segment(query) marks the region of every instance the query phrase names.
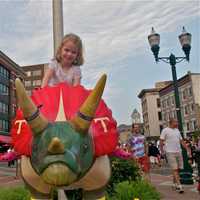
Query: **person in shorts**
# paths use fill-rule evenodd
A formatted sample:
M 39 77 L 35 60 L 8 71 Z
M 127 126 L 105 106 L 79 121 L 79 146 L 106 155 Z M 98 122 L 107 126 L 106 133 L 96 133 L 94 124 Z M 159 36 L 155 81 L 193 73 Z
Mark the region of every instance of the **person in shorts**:
M 179 130 L 178 129 L 178 121 L 175 119 L 170 119 L 169 122 L 169 127 L 164 128 L 161 133 L 160 140 L 160 147 L 161 155 L 164 155 L 163 145 L 165 141 L 165 151 L 170 168 L 173 170 L 173 181 L 175 189 L 180 193 L 183 193 L 184 191 L 182 186 L 180 182 L 179 170 L 182 169 L 183 169 L 183 159 L 181 145 L 187 150 L 189 157 L 191 157 L 191 152 L 190 150 L 184 142 Z

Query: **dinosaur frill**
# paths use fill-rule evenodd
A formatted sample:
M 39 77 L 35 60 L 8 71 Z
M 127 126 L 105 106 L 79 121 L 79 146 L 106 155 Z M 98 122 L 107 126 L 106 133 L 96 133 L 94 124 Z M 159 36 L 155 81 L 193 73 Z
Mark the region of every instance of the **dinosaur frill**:
M 90 91 L 86 89 L 81 85 L 73 87 L 65 83 L 61 83 L 57 85 L 52 87 L 48 86 L 44 88 L 35 90 L 32 93 L 31 99 L 32 99 L 36 106 L 40 107 L 40 112 L 51 122 L 55 122 L 59 111 L 60 98 L 62 97 L 64 113 L 66 120 L 70 120 L 74 118 L 82 104 L 89 95 Z M 96 111 L 94 119 L 92 121 L 89 132 L 92 134 L 94 144 L 95 156 L 99 156 L 109 154 L 113 152 L 117 144 L 118 138 L 116 121 L 113 119 L 111 110 L 108 108 L 102 99 Z M 15 151 L 23 155 L 31 156 L 32 146 L 32 133 L 30 128 L 23 116 L 22 110 L 18 109 L 14 120 L 12 124 L 11 134 L 12 136 L 12 141 Z

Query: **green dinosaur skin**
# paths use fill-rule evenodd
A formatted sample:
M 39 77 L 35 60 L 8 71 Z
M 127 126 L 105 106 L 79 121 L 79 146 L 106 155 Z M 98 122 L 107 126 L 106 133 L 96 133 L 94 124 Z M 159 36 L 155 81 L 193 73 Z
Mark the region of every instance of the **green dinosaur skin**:
M 76 181 L 85 175 L 86 173 L 92 165 L 94 161 L 93 154 L 94 156 L 93 149 L 93 144 L 91 136 L 87 133 L 83 134 L 76 132 L 69 122 L 56 122 L 54 123 L 50 123 L 44 131 L 40 134 L 34 137 L 33 142 L 32 150 L 31 163 L 37 174 L 41 175 L 47 167 L 53 164 L 59 164 L 61 163 L 69 168 L 72 173 L 76 175 Z M 48 147 L 51 141 L 50 140 L 55 137 L 59 138 L 64 146 L 64 153 L 58 154 L 53 154 L 48 151 Z

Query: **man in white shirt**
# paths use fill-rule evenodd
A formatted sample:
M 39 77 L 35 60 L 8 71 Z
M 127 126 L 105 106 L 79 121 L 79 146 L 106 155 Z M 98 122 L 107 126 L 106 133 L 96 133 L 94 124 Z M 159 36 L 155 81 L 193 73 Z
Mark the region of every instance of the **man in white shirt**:
M 176 119 L 170 119 L 169 123 L 169 127 L 164 128 L 161 133 L 160 140 L 160 145 L 161 155 L 165 154 L 164 153 L 163 146 L 163 142 L 165 142 L 165 151 L 167 158 L 169 164 L 173 171 L 173 180 L 174 186 L 179 193 L 183 193 L 184 191 L 181 185 L 180 181 L 179 170 L 182 169 L 183 169 L 183 161 L 181 145 L 187 150 L 189 156 L 191 157 L 191 152 L 183 140 L 183 139 L 178 128 L 178 123 Z

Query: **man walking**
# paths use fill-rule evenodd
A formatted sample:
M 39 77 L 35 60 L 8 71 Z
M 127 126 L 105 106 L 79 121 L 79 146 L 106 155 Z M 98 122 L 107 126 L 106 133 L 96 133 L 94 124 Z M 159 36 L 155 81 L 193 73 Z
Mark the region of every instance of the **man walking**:
M 164 128 L 161 133 L 160 140 L 160 145 L 161 155 L 164 155 L 163 146 L 164 141 L 165 143 L 165 151 L 167 158 L 168 162 L 170 166 L 173 171 L 173 181 L 175 189 L 180 193 L 183 193 L 184 191 L 182 186 L 180 182 L 179 170 L 182 169 L 183 169 L 183 159 L 182 155 L 181 144 L 187 151 L 189 156 L 191 157 L 191 152 L 190 150 L 184 142 L 179 130 L 178 129 L 178 123 L 176 119 L 170 119 L 169 123 L 169 127 Z

